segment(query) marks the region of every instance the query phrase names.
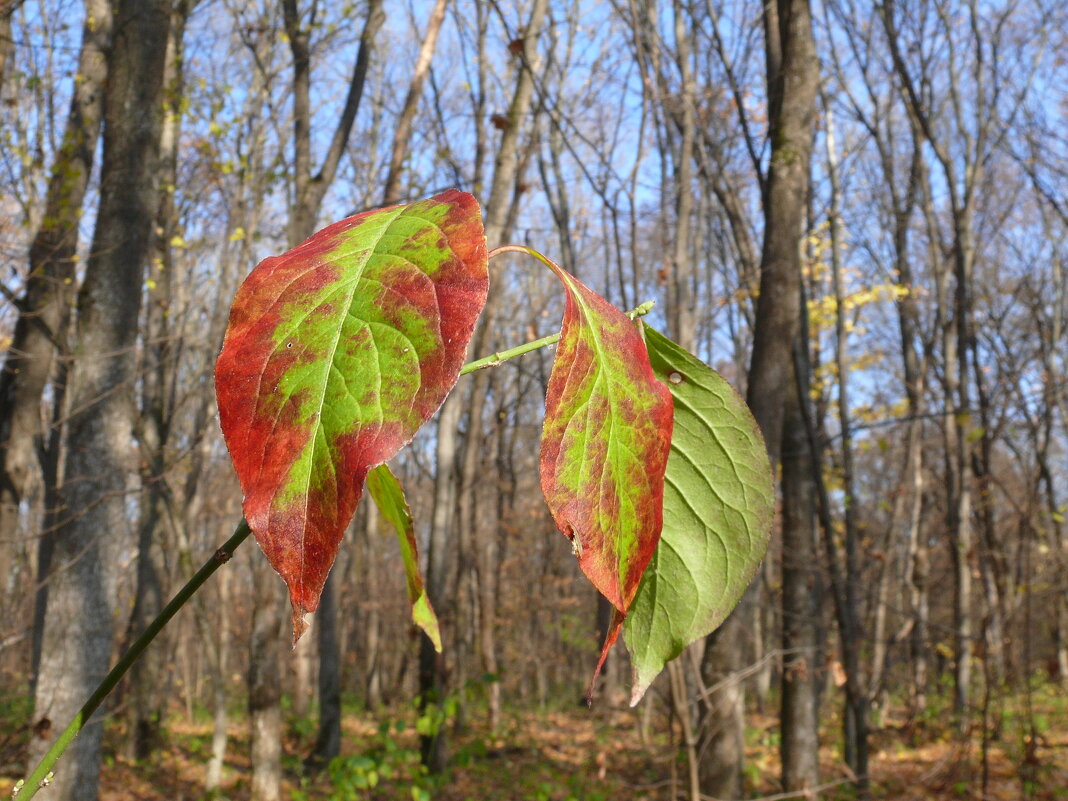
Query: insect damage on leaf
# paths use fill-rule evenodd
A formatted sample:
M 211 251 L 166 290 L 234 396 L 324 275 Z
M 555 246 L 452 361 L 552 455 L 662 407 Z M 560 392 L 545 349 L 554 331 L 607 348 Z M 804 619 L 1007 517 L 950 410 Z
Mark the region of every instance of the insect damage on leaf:
M 566 288 L 566 305 L 560 341 L 548 386 L 540 462 L 542 489 L 557 527 L 570 538 L 581 570 L 616 608 L 593 679 L 594 683 L 618 633 L 661 535 L 664 473 L 672 436 L 673 415 L 671 393 L 653 374 L 644 342 L 634 323 L 622 312 L 558 266 L 541 256 Z
M 288 585 L 293 609 L 294 642 L 304 630 L 303 615 L 316 609 L 325 580 L 361 494 L 367 471 L 391 458 L 435 411 L 454 385 L 488 289 L 487 254 L 479 207 L 472 195 L 453 190 L 420 202 L 362 213 L 329 226 L 285 254 L 263 260 L 244 281 L 235 298 L 223 347 L 216 366 L 216 385 L 222 429 L 244 493 L 244 514 L 267 558 Z

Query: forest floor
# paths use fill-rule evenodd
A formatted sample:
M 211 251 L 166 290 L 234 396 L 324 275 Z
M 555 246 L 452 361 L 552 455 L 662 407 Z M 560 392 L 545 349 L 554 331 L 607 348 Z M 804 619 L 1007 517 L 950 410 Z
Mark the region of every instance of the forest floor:
M 313 780 L 301 778 L 300 755 L 307 752 L 314 735 L 312 723 L 295 721 L 285 744 L 285 801 L 469 801 L 657 801 L 688 798 L 686 759 L 665 730 L 642 736 L 639 714 L 629 710 L 600 710 L 592 714 L 579 707 L 551 712 L 511 712 L 500 736 L 488 737 L 473 720 L 464 734 L 450 738 L 450 768 L 444 777 L 428 777 L 420 771 L 415 714 L 375 722 L 370 714 L 349 713 L 344 721 L 343 758 Z M 982 736 L 974 728 L 969 738 L 958 738 L 948 725 L 949 716 L 934 711 L 909 725 L 889 714 L 872 735 L 871 772 L 874 798 L 898 801 L 945 801 L 962 799 L 1068 801 L 1068 696 L 1063 689 L 1049 687 L 1032 697 L 1032 715 L 1024 715 L 1025 704 L 1003 698 L 988 730 L 985 795 Z M 223 786 L 213 797 L 203 793 L 203 780 L 211 749 L 211 721 L 176 715 L 169 723 L 166 745 L 150 760 L 136 764 L 116 754 L 122 732 L 117 725 L 108 728 L 100 801 L 250 801 L 248 731 L 243 720 L 236 720 L 230 735 Z M 747 797 L 778 798 L 778 719 L 769 715 L 751 715 L 747 735 Z M 835 747 L 837 728 L 833 720 L 827 721 L 821 758 L 825 799 L 844 800 L 856 797 Z M 0 797 L 6 798 L 15 779 L 0 775 Z M 1038 737 L 1027 746 L 1031 719 Z

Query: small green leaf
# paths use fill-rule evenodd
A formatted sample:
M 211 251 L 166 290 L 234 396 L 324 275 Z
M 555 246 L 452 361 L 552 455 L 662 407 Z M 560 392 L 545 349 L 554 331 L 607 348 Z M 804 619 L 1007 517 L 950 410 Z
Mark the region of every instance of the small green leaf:
M 745 403 L 722 377 L 669 339 L 646 326 L 646 342 L 654 372 L 670 389 L 674 402 L 675 420 L 665 479 L 663 532 L 623 626 L 624 640 L 631 654 L 634 676 L 631 703 L 636 704 L 667 662 L 678 656 L 687 645 L 716 629 L 737 603 L 754 576 L 765 553 L 774 512 L 773 478 L 762 436 Z
M 425 632 L 432 642 L 436 651 L 440 653 L 442 649 L 439 624 L 426 592 L 419 568 L 417 546 L 412 518 L 402 487 L 387 465 L 383 464 L 371 470 L 366 481 L 367 489 L 380 511 L 396 530 L 406 575 L 408 596 L 411 604 L 413 622 Z

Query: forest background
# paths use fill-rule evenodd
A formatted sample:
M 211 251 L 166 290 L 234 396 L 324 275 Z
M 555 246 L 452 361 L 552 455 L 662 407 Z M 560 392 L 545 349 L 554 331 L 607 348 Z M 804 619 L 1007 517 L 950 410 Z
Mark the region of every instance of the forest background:
M 722 373 L 750 401 L 779 474 L 780 516 L 759 578 L 720 632 L 690 648 L 633 712 L 626 708 L 626 654 L 612 653 L 593 713 L 575 709 L 611 611 L 582 579 L 537 490 L 536 445 L 552 353 L 538 352 L 469 378 L 395 464 L 413 508 L 429 592 L 443 623 L 444 658 L 412 631 L 397 547 L 368 503 L 357 513 L 310 633 L 289 653 L 284 587 L 256 549 L 247 545 L 170 627 L 59 766 L 44 799 L 369 797 L 369 771 L 382 797 L 739 798 L 798 791 L 811 797 L 1067 797 L 1068 527 L 1066 280 L 1068 217 L 1068 10 L 1059 2 L 737 0 L 242 2 L 235 0 L 3 0 L 0 4 L 0 328 L 5 355 L 0 387 L 0 769 L 12 787 L 81 705 L 119 651 L 240 520 L 240 493 L 217 427 L 211 376 L 235 288 L 254 265 L 345 215 L 458 187 L 480 198 L 490 247 L 513 241 L 540 249 L 624 309 L 655 299 L 650 320 Z M 547 272 L 505 256 L 495 260 L 488 323 L 475 335 L 475 356 L 553 332 L 563 301 Z

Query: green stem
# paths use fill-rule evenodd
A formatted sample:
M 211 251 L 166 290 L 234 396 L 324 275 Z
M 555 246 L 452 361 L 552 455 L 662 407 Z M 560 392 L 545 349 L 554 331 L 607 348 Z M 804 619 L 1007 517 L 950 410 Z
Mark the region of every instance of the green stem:
M 147 647 L 177 612 L 217 569 L 230 559 L 238 546 L 247 539 L 252 531 L 243 517 L 232 535 L 178 592 L 123 655 L 85 703 L 29 776 L 16 784 L 10 798 L 27 801 L 51 781 L 51 769 L 69 745 L 82 729 L 103 701 L 113 690 Z M 559 340 L 560 334 L 555 334 L 470 362 L 461 369 L 460 375 L 499 365 L 507 360 L 555 343 Z M 655 303 L 648 300 L 628 313 L 632 319 L 648 314 Z M 520 252 L 533 252 L 523 247 Z
M 465 375 L 483 369 L 497 366 L 505 361 L 543 347 L 549 346 L 559 341 L 561 335 L 557 333 L 502 351 L 497 352 L 468 363 L 460 369 L 460 375 Z M 647 314 L 652 310 L 655 302 L 651 300 L 641 304 L 627 313 L 632 320 Z
M 243 517 L 232 535 L 178 592 L 123 655 L 86 702 L 27 779 L 16 785 L 11 798 L 19 796 L 26 801 L 50 781 L 52 767 L 100 705 L 156 636 L 177 612 L 213 573 L 231 558 L 235 549 L 252 533 Z

